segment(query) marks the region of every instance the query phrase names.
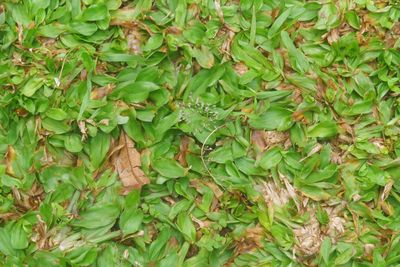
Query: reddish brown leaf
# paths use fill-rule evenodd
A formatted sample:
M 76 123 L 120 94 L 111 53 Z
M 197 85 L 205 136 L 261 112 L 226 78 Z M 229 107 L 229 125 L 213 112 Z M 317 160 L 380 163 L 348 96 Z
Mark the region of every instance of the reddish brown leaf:
M 112 92 L 115 87 L 116 86 L 112 84 L 108 84 L 108 85 L 101 87 L 93 89 L 91 93 L 91 99 L 101 99 L 103 98 Z
M 264 230 L 260 225 L 255 225 L 257 226 L 247 228 L 243 234 L 235 243 L 236 243 L 234 255 L 237 256 L 241 254 L 256 250 L 257 248 L 261 248 L 262 246 L 262 240 L 265 239 L 265 235 Z
M 118 146 L 121 146 L 119 153 L 115 156 L 113 162 L 115 168 L 118 173 L 122 183 L 124 187 L 123 194 L 128 194 L 131 190 L 140 188 L 144 185 L 150 182 L 148 178 L 141 169 L 141 164 L 140 153 L 135 149 L 135 145 L 133 141 L 122 131 L 119 141 Z
M 186 136 L 181 137 L 180 150 L 178 154 L 176 155 L 175 159 L 179 161 L 179 163 L 183 166 L 187 166 L 186 155 L 188 154 L 188 150 L 190 142 L 190 138 Z

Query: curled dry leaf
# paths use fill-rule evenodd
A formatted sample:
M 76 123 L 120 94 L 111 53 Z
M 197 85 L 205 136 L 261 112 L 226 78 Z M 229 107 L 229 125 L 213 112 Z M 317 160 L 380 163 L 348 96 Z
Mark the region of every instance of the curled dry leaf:
M 386 185 L 385 184 L 384 188 L 381 193 L 380 196 L 378 204 L 378 208 L 379 206 L 384 212 L 386 214 L 390 216 L 394 213 L 394 209 L 392 205 L 390 205 L 390 203 L 385 201 L 391 192 L 392 188 L 394 184 L 394 181 L 390 179 Z
M 183 136 L 181 139 L 180 147 L 180 151 L 179 152 L 176 156 L 176 160 L 178 160 L 181 165 L 186 167 L 187 166 L 186 155 L 187 155 L 189 151 L 188 150 L 190 142 L 190 138 L 187 136 Z
M 84 121 L 78 121 L 78 126 L 80 131 L 82 135 L 82 136 L 81 140 L 84 141 L 87 137 L 87 133 L 88 129 L 87 129 Z
M 126 37 L 127 39 L 127 45 L 130 52 L 134 54 L 140 54 L 141 50 L 141 43 L 140 39 L 141 39 L 140 33 L 136 30 L 130 30 Z
M 298 200 L 298 196 L 295 189 L 285 176 L 278 172 L 280 178 L 283 182 L 285 184 L 286 190 L 289 196 L 293 199 L 298 210 L 299 212 L 300 210 L 300 204 Z
M 39 208 L 40 204 L 44 197 L 44 190 L 42 186 L 38 183 L 34 182 L 32 186 L 28 191 L 22 191 L 21 189 L 13 188 L 12 191 L 15 202 L 15 205 L 19 211 L 37 210 Z
M 200 191 L 202 186 L 204 185 L 210 188 L 213 192 L 214 196 L 218 199 L 219 199 L 223 196 L 223 192 L 222 191 L 214 182 L 201 180 L 199 179 L 194 179 L 190 181 L 190 185 L 195 188 L 199 193 Z
M 364 254 L 367 256 L 372 256 L 373 252 L 375 248 L 375 245 L 373 244 L 368 243 L 364 245 Z
M 109 94 L 114 90 L 115 86 L 116 85 L 110 84 L 108 84 L 108 85 L 94 89 L 92 90 L 91 95 L 91 99 L 101 99 L 103 98 Z
M 31 238 L 31 241 L 33 241 L 39 249 L 51 249 L 54 245 L 52 238 L 52 233 L 53 235 L 55 234 L 54 230 L 57 228 L 52 228 L 53 232 L 49 232 L 46 224 L 40 215 L 37 215 L 36 217 L 38 221 L 34 228 L 34 233 Z
M 298 252 L 302 255 L 310 256 L 316 254 L 320 249 L 321 244 L 323 239 L 319 225 L 319 224 L 313 212 L 310 221 L 306 224 L 301 227 L 297 228 L 293 230 L 295 237 L 298 241 L 298 243 L 295 247 Z
M 246 230 L 241 238 L 237 241 L 238 243 L 235 249 L 235 255 L 239 255 L 243 253 L 253 251 L 257 249 L 262 247 L 262 242 L 261 242 L 265 237 L 264 230 L 260 225 L 256 225 L 256 226 L 246 229 Z
M 0 216 L 0 222 L 2 219 L 5 223 L 6 222 L 10 220 L 16 220 L 20 217 L 19 213 L 13 212 L 10 212 L 6 213 L 1 213 Z
M 207 181 L 205 181 L 204 184 L 208 186 L 213 192 L 216 198 L 219 199 L 223 196 L 223 193 L 219 187 L 215 183 Z
M 198 224 L 199 228 L 206 228 L 210 226 L 211 222 L 207 220 L 205 221 L 200 220 L 195 217 L 196 216 L 191 215 L 190 216 L 192 220 L 193 221 Z
M 260 185 L 257 185 L 256 188 L 263 196 L 264 199 L 267 204 L 273 204 L 278 206 L 281 207 L 288 203 L 292 197 L 292 195 L 291 197 L 292 192 L 290 192 L 286 189 L 282 187 L 277 185 L 273 182 L 264 182 Z
M 289 134 L 284 132 L 274 131 L 270 131 L 254 130 L 252 133 L 251 138 L 251 142 L 262 152 L 275 145 L 280 144 L 284 144 L 289 138 Z
M 135 145 L 133 141 L 123 132 L 122 132 L 120 136 L 118 144 L 121 148 L 118 154 L 113 157 L 113 164 L 115 169 L 118 173 L 122 183 L 124 187 L 123 194 L 127 194 L 134 189 L 140 189 L 144 185 L 150 182 L 148 177 L 144 173 L 141 169 L 141 164 L 140 153 L 135 149 Z
M 296 227 L 293 230 L 296 240 L 298 241 L 295 249 L 298 254 L 302 256 L 309 256 L 316 255 L 320 250 L 321 245 L 323 240 L 328 237 L 334 242 L 345 232 L 344 226 L 345 222 L 344 218 L 340 216 L 343 208 L 341 205 L 334 207 L 324 207 L 324 209 L 327 213 L 329 218 L 329 222 L 326 228 L 323 229 L 319 223 L 316 216 L 316 209 L 309 206 L 307 209 L 310 215 L 310 220 L 302 226 Z
M 226 38 L 222 44 L 220 50 L 223 53 L 230 55 L 231 47 L 232 42 L 235 35 L 235 32 L 227 28 L 223 28 L 218 32 L 218 36 L 222 36 L 226 37 Z
M 386 199 L 389 195 L 391 191 L 394 184 L 394 181 L 393 180 L 389 180 L 387 184 L 385 185 L 380 197 L 381 202 L 382 201 L 386 200 Z

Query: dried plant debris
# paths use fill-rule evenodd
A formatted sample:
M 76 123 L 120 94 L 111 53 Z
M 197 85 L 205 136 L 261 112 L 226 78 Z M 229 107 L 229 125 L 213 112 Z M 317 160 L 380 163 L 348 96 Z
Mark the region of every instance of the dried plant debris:
M 121 133 L 120 136 L 118 145 L 119 153 L 113 158 L 115 168 L 124 187 L 124 194 L 128 193 L 133 189 L 140 189 L 144 185 L 149 183 L 149 179 L 144 173 L 141 169 L 141 156 L 139 152 L 135 149 L 135 144 L 125 133 Z
M 400 266 L 400 236 L 399 232 L 400 198 L 400 5 L 399 1 L 357 0 L 353 1 L 247 0 L 2 0 L 0 6 L 0 266 L 176 266 L 180 267 L 195 266 Z

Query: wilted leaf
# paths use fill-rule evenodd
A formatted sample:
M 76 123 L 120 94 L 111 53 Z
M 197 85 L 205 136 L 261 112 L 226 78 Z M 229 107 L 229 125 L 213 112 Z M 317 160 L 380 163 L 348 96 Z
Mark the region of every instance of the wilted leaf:
M 133 141 L 123 132 L 121 132 L 119 140 L 118 145 L 120 149 L 119 153 L 113 159 L 115 168 L 119 176 L 124 187 L 123 194 L 127 194 L 134 189 L 140 189 L 144 185 L 150 183 L 149 179 L 141 169 L 141 156 L 139 152 L 135 149 L 135 145 Z
M 399 266 L 400 162 L 399 122 L 400 10 L 396 0 L 319 1 L 201 0 L 109 0 L 27 1 L 7 0 L 0 3 L 0 266 L 182 266 Z

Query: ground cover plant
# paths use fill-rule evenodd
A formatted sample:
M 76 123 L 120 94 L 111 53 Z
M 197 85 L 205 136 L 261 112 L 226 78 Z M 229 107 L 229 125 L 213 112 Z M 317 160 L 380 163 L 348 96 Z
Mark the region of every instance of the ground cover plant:
M 0 7 L 0 266 L 213 266 L 400 266 L 400 152 L 399 127 L 400 5 L 399 1 L 345 0 L 330 1 L 266 0 L 2 0 Z

